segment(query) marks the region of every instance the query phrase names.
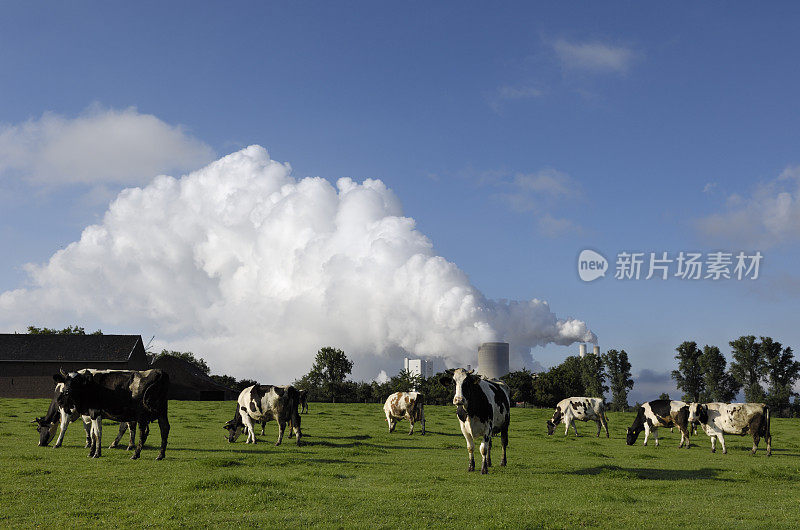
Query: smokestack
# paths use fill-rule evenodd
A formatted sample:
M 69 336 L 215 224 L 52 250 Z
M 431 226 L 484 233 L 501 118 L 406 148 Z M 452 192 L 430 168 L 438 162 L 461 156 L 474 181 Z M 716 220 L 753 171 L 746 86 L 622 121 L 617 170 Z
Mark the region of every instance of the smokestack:
M 586 354 L 586 344 L 582 343 L 579 346 L 579 354 L 580 358 L 584 358 Z
M 481 344 L 478 353 L 478 373 L 488 378 L 499 378 L 509 373 L 509 344 L 505 342 L 489 342 Z
M 600 355 L 600 350 L 599 345 L 594 345 L 593 350 L 594 355 L 599 357 Z

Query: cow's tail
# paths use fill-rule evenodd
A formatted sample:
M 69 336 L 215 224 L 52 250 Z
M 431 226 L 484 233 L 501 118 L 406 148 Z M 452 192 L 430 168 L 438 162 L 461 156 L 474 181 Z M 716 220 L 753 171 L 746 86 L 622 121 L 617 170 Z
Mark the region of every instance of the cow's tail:
M 167 373 L 160 370 L 154 370 L 153 379 L 146 387 L 142 396 L 142 404 L 147 411 L 156 414 L 160 414 L 163 410 L 168 400 L 169 386 L 169 377 Z
M 770 426 L 771 414 L 769 406 L 765 406 L 765 420 L 762 424 L 762 431 L 763 432 L 759 433 L 761 437 L 766 438 L 770 438 L 771 436 Z

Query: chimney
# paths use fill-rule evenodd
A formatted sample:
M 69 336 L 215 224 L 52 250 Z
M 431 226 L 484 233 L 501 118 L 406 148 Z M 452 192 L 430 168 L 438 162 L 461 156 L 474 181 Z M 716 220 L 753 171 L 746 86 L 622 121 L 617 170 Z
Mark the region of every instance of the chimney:
M 580 358 L 584 358 L 586 354 L 586 344 L 582 343 L 579 346 L 579 354 Z
M 600 355 L 600 350 L 599 345 L 594 345 L 593 350 L 594 355 L 599 357 Z

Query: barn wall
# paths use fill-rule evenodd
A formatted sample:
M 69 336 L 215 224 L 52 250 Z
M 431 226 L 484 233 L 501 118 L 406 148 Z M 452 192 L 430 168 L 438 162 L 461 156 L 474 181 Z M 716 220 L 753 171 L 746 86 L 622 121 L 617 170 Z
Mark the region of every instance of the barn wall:
M 109 362 L 81 363 L 59 362 L 0 362 L 0 397 L 21 398 L 51 398 L 55 384 L 52 377 L 62 368 L 66 371 L 75 371 L 86 368 L 105 369 L 144 369 L 131 367 L 128 362 Z

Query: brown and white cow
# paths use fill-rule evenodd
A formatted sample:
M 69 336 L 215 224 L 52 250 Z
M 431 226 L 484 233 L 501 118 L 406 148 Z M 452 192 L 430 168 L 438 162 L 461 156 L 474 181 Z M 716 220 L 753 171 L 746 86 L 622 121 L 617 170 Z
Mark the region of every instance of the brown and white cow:
M 278 421 L 279 431 L 276 446 L 281 444 L 287 422 L 295 433 L 298 446 L 302 435 L 300 428 L 300 417 L 298 410 L 300 399 L 298 390 L 294 386 L 253 385 L 242 390 L 237 401 L 234 419 L 230 420 L 223 426 L 228 432 L 227 440 L 233 443 L 244 430 L 247 434 L 246 443 L 256 443 L 254 423 L 274 419 Z
M 421 422 L 422 426 L 421 434 L 425 435 L 424 399 L 422 394 L 418 392 L 396 392 L 388 397 L 384 405 L 384 410 L 390 433 L 394 431 L 398 420 L 407 419 L 411 426 L 408 434 L 412 435 L 414 431 L 415 422 Z
M 689 407 L 689 421 L 699 422 L 703 427 L 706 433 L 711 439 L 711 451 L 715 453 L 717 438 L 721 444 L 723 454 L 727 453 L 723 434 L 731 434 L 740 435 L 751 434 L 753 439 L 751 454 L 755 456 L 761 436 L 766 440 L 766 455 L 771 456 L 770 408 L 762 403 L 714 403 L 691 403 Z
M 445 385 L 454 383 L 455 389 L 453 404 L 457 406 L 456 413 L 459 420 L 462 433 L 466 439 L 469 458 L 468 471 L 474 471 L 474 439 L 481 440 L 480 449 L 482 460 L 481 474 L 486 474 L 491 463 L 491 444 L 493 435 L 500 434 L 503 453 L 500 466 L 505 466 L 507 462 L 506 453 L 508 442 L 508 431 L 510 420 L 510 402 L 508 386 L 501 381 L 485 379 L 459 367 L 451 376 L 447 375 L 441 377 L 440 382 Z
M 641 431 L 645 432 L 644 443 L 646 447 L 651 432 L 655 438 L 655 446 L 659 446 L 658 433 L 658 427 L 678 427 L 681 434 L 681 440 L 678 448 L 683 447 L 685 442 L 687 450 L 689 446 L 689 438 L 688 423 L 689 409 L 688 404 L 682 401 L 670 400 L 654 400 L 645 403 L 640 407 L 632 425 L 627 429 L 626 438 L 627 445 L 633 445 Z
M 595 421 L 597 425 L 597 431 L 596 436 L 600 437 L 601 427 L 605 428 L 606 435 L 609 437 L 609 433 L 607 421 L 605 414 L 605 404 L 603 398 L 579 397 L 571 397 L 563 400 L 558 403 L 551 419 L 547 421 L 548 435 L 552 435 L 557 425 L 562 422 L 565 424 L 565 436 L 567 435 L 571 425 L 577 437 L 578 433 L 575 424 L 575 420 L 582 421 Z

